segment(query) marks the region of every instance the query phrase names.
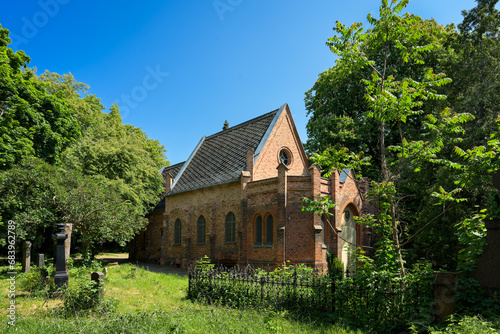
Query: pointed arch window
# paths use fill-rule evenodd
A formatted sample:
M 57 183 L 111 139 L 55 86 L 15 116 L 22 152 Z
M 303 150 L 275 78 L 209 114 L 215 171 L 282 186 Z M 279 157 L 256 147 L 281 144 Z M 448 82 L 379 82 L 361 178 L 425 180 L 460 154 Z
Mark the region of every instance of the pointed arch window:
M 181 235 L 182 229 L 182 225 L 180 219 L 177 219 L 174 224 L 174 245 L 181 245 L 182 237 L 182 233 Z
M 206 222 L 204 217 L 202 216 L 201 215 L 198 219 L 197 224 L 197 243 L 200 244 L 204 244 L 205 242 L 205 238 L 206 232 L 205 234 L 206 226 Z
M 273 244 L 273 240 L 274 222 L 273 217 L 272 215 L 268 215 L 266 219 L 266 232 L 265 236 L 266 240 L 266 245 L 271 245 Z
M 261 245 L 262 243 L 262 217 L 259 215 L 258 215 L 255 220 L 255 230 L 255 245 Z
M 225 242 L 231 243 L 235 242 L 235 217 L 234 213 L 230 212 L 229 212 L 226 217 L 225 226 Z

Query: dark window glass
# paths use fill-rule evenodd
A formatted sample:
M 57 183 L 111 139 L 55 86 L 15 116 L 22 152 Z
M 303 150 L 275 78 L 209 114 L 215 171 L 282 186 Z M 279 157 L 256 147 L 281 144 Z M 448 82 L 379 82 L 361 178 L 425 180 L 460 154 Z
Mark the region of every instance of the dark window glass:
M 202 216 L 200 216 L 197 223 L 197 243 L 201 244 L 204 243 L 205 243 L 205 227 L 206 223 L 205 222 L 205 218 Z
M 256 218 L 255 223 L 255 244 L 259 244 L 258 245 L 262 244 L 262 219 L 260 215 Z
M 281 162 L 286 166 L 288 166 L 290 162 L 289 156 L 286 150 L 281 150 L 279 156 Z
M 273 242 L 273 232 L 274 228 L 273 219 L 272 215 L 269 215 L 266 220 L 266 244 L 272 244 Z
M 180 219 L 177 219 L 174 224 L 174 245 L 180 245 L 181 243 L 182 238 L 181 231 L 182 231 L 181 229 L 182 227 Z
M 229 212 L 226 217 L 225 228 L 225 242 L 235 242 L 235 215 L 231 212 Z

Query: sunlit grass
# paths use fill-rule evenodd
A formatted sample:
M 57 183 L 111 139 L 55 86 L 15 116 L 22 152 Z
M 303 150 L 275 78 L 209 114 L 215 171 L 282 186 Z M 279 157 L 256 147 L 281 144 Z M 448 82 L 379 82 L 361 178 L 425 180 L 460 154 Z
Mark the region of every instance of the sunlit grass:
M 262 310 L 238 310 L 212 305 L 193 303 L 185 298 L 189 279 L 185 276 L 150 272 L 129 264 L 108 266 L 108 275 L 105 281 L 105 299 L 113 299 L 118 301 L 118 305 L 114 313 L 100 314 L 91 313 L 63 317 L 53 312 L 54 308 L 61 305 L 61 301 L 44 297 L 35 297 L 26 292 L 16 291 L 16 318 L 15 330 L 22 333 L 189 333 L 356 333 L 331 324 L 314 322 L 307 319 L 294 320 L 285 312 L 273 312 Z M 4 319 L 0 320 L 0 333 L 12 332 L 13 328 L 7 326 L 7 307 L 10 301 L 7 297 L 8 284 L 5 267 L 0 267 L 0 286 L 2 293 L 0 300 L 0 316 Z

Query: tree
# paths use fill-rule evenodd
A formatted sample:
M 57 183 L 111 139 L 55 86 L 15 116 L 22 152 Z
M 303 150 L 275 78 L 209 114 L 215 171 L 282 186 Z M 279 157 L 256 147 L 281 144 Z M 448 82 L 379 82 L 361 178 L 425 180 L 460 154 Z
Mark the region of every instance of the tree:
M 36 158 L 28 158 L 22 163 L 7 171 L 0 172 L 0 206 L 3 219 L 16 221 L 16 235 L 18 240 L 33 240 L 35 248 L 41 246 L 52 230 L 55 222 L 61 222 L 73 224 L 73 230 L 80 238 L 85 250 L 91 250 L 97 245 L 107 241 L 113 241 L 123 246 L 130 240 L 146 225 L 147 221 L 143 216 L 137 214 L 135 208 L 119 196 L 119 191 L 111 185 L 105 185 L 94 178 L 83 175 L 77 171 L 68 171 L 56 166 L 52 166 Z
M 46 71 L 39 78 L 48 85 L 50 92 L 63 96 L 68 100 L 83 130 L 83 137 L 65 151 L 61 160 L 61 165 L 68 170 L 76 170 L 83 174 L 91 177 L 103 184 L 109 185 L 115 188 L 123 199 L 129 201 L 136 209 L 138 213 L 145 214 L 159 201 L 163 188 L 163 181 L 159 172 L 160 168 L 169 164 L 164 154 L 165 148 L 156 140 L 151 139 L 140 129 L 123 123 L 117 105 L 112 105 L 109 113 L 102 112 L 104 108 L 97 97 L 88 94 L 88 86 L 82 83 L 77 82 L 71 74 L 60 75 Z
M 364 97 L 366 93 L 362 80 L 370 79 L 372 68 L 361 65 L 357 59 L 338 59 L 335 66 L 320 74 L 318 79 L 312 88 L 306 92 L 305 100 L 307 112 L 310 117 L 307 126 L 308 140 L 305 145 L 309 154 L 321 153 L 328 149 L 337 150 L 341 148 L 348 151 L 370 156 L 373 161 L 372 166 L 364 171 L 366 175 L 373 179 L 380 179 L 380 161 L 381 155 L 377 120 L 368 118 L 366 113 L 369 109 L 368 102 Z M 355 24 L 349 28 L 353 33 L 352 40 L 346 42 L 359 43 L 360 52 L 364 58 L 376 61 L 379 65 L 383 61 L 387 62 L 385 68 L 386 76 L 394 76 L 395 81 L 408 76 L 421 77 L 425 75 L 427 67 L 438 67 L 438 60 L 447 52 L 443 46 L 447 37 L 453 33 L 452 26 L 443 27 L 433 20 L 422 20 L 419 16 L 409 15 L 399 20 L 400 29 L 418 29 L 422 33 L 412 38 L 404 38 L 400 40 L 387 40 L 382 43 L 376 40 L 363 37 L 373 32 L 372 28 L 365 33 L 359 24 Z M 437 46 L 430 50 L 419 53 L 420 61 L 410 63 L 396 53 L 387 52 L 403 47 L 409 50 L 415 50 L 430 44 Z M 419 135 L 422 117 L 415 115 L 410 115 L 402 126 L 402 130 L 407 137 L 415 138 Z M 400 139 L 396 129 L 391 129 L 386 138 L 389 146 Z M 327 44 L 333 53 L 337 54 L 335 47 L 335 38 L 330 38 Z M 339 25 L 333 30 L 338 32 Z
M 460 33 L 449 37 L 449 43 L 455 51 L 443 60 L 445 69 L 453 79 L 452 84 L 445 90 L 450 103 L 457 112 L 467 111 L 476 117 L 466 128 L 468 135 L 465 143 L 469 146 L 486 144 L 490 134 L 496 130 L 495 121 L 500 113 L 500 13 L 495 7 L 499 0 L 476 0 L 477 6 L 470 10 L 462 12 L 464 19 L 458 26 Z
M 314 155 L 312 159 L 329 168 L 358 167 L 361 175 L 367 172 L 376 177 L 369 194 L 378 205 L 379 211 L 376 217 L 368 215 L 360 218 L 359 222 L 376 227 L 379 238 L 376 256 L 379 265 L 388 270 L 399 270 L 401 275 L 405 275 L 404 247 L 409 245 L 424 231 L 431 230 L 437 220 L 468 200 L 468 193 L 479 183 L 485 182 L 479 165 L 492 166 L 489 162 L 494 155 L 496 145 L 491 140 L 486 147 L 460 149 L 464 134 L 464 125 L 475 117 L 468 113 L 457 113 L 446 107 L 445 96 L 441 94 L 444 85 L 452 81 L 443 74 L 436 74 L 430 65 L 436 64 L 434 56 L 444 54 L 442 38 L 425 38 L 427 22 L 411 14 L 399 15 L 409 0 L 382 0 L 379 18 L 367 16 L 372 28 L 366 31 L 357 23 L 347 27 L 338 22 L 335 30 L 338 34 L 329 40 L 330 49 L 339 57 L 332 72 L 343 80 L 353 73 L 361 74 L 360 84 L 346 85 L 352 87 L 364 86 L 364 109 L 361 120 L 369 122 L 376 131 L 370 135 L 368 147 L 377 145 L 379 149 L 369 149 L 364 153 L 372 160 L 372 166 L 368 165 L 360 152 L 361 146 L 345 147 L 345 140 L 335 147 L 329 147 L 324 153 Z M 433 217 L 418 212 L 418 224 L 407 219 L 416 215 L 405 213 L 405 207 L 417 207 L 420 202 L 439 210 Z M 346 133 L 343 138 L 355 138 L 360 129 L 340 126 Z M 473 212 L 466 210 L 466 215 L 461 217 L 461 221 L 472 219 Z M 380 52 L 367 54 L 370 45 Z M 419 188 L 418 198 L 408 190 Z M 440 172 L 437 176 L 432 172 Z
M 9 32 L 0 26 L 0 169 L 5 170 L 27 157 L 36 156 L 50 163 L 58 162 L 63 151 L 80 137 L 80 128 L 73 116 L 70 108 L 64 99 L 59 96 L 50 94 L 46 89 L 46 85 L 38 80 L 32 70 L 27 67 L 30 59 L 23 51 L 14 52 L 8 45 L 11 41 L 8 36 Z

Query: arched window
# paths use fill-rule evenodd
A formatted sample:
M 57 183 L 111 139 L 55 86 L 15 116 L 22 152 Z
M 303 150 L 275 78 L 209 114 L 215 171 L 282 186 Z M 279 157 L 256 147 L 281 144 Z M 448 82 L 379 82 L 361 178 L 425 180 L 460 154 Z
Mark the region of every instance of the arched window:
M 229 212 L 226 217 L 225 226 L 225 242 L 235 242 L 235 215 L 231 212 Z
M 257 245 L 261 245 L 262 243 L 262 218 L 259 214 L 255 220 L 255 244 Z
M 182 227 L 180 219 L 177 219 L 174 224 L 174 245 L 180 245 L 182 240 L 182 236 L 181 231 L 182 233 Z
M 200 244 L 204 244 L 205 242 L 205 225 L 206 227 L 205 218 L 202 216 L 201 215 L 198 219 L 197 224 L 197 243 Z
M 268 215 L 266 219 L 266 244 L 268 245 L 272 245 L 273 243 L 273 236 L 274 224 L 273 217 L 272 215 Z

